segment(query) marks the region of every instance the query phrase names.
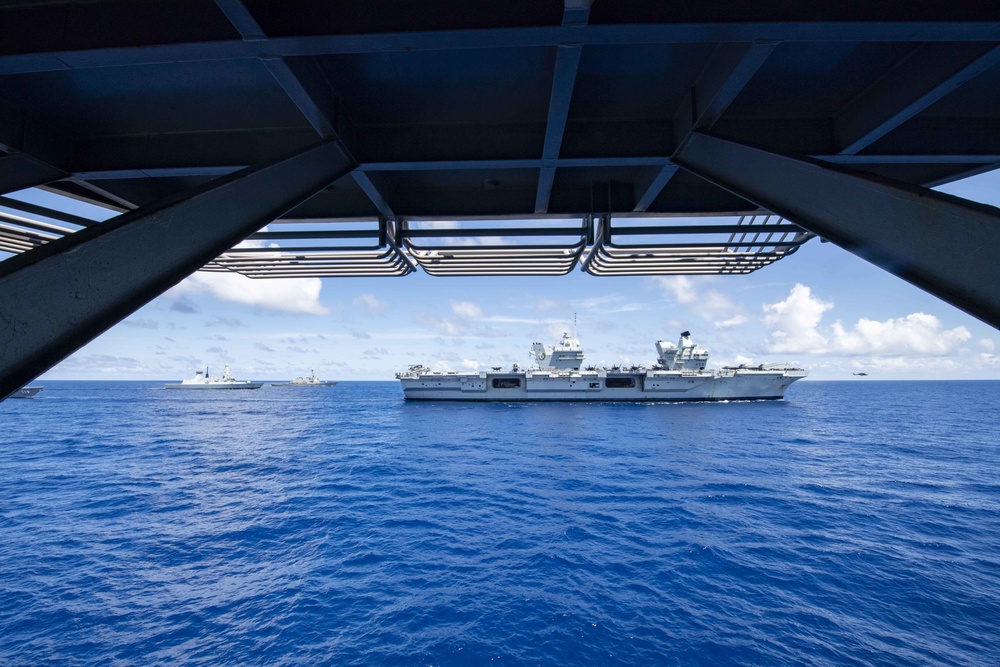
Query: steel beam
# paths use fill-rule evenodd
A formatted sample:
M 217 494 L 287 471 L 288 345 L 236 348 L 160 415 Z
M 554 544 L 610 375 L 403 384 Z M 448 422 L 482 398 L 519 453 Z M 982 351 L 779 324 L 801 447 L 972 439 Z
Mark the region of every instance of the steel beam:
M 243 40 L 248 42 L 265 40 L 267 36 L 249 10 L 241 0 L 215 0 L 216 4 L 240 34 Z
M 322 139 L 338 139 L 338 105 L 337 96 L 320 66 L 313 59 L 301 61 L 295 64 L 284 58 L 265 58 L 263 63 L 291 100 Z M 390 207 L 374 182 L 365 173 L 355 172 L 354 178 L 373 204 L 384 217 L 395 217 Z
M 352 174 L 353 178 L 382 216 L 392 219 L 397 216 L 382 196 L 380 191 L 368 174 L 356 169 Z
M 773 22 L 708 21 L 637 25 L 605 24 L 545 26 L 482 29 L 303 36 L 246 40 L 197 41 L 168 44 L 142 44 L 136 46 L 76 49 L 68 45 L 48 50 L 0 56 L 0 75 L 176 62 L 199 62 L 240 59 L 469 49 L 550 47 L 565 44 L 591 45 L 728 43 L 767 40 L 799 42 L 994 42 L 1000 28 L 1000 21 L 937 20 L 915 21 L 865 21 L 854 18 L 841 21 L 820 20 L 790 21 L 783 17 Z
M 684 169 L 763 207 L 861 257 L 995 327 L 1000 328 L 1000 266 L 995 255 L 1000 244 L 1000 210 L 921 188 L 883 179 L 867 177 L 807 159 L 794 159 L 700 133 L 693 133 L 673 158 Z
M 356 167 L 339 142 L 324 142 L 273 162 L 221 178 L 193 191 L 85 229 L 0 263 L 0 397 L 6 397 L 228 249 Z
M 835 120 L 837 138 L 843 149 L 839 152 L 844 155 L 854 155 L 915 116 L 960 86 L 1000 62 L 1000 48 L 980 43 L 933 44 L 927 43 L 919 46 L 859 97 L 852 101 Z
M 564 0 L 563 25 L 570 26 L 582 26 L 588 24 L 591 7 L 593 0 Z
M 656 169 L 650 168 L 643 169 L 636 181 L 635 186 L 636 193 L 642 193 L 632 212 L 640 213 L 646 212 L 678 170 L 676 164 L 670 163 Z
M 720 44 L 704 66 L 693 86 L 674 115 L 673 119 L 675 144 L 679 146 L 691 132 L 708 130 L 715 124 L 749 82 L 773 51 L 777 44 L 771 41 L 751 44 Z M 677 172 L 675 165 L 666 165 L 651 178 L 643 178 L 641 195 L 637 187 L 638 200 L 633 212 L 645 212 Z
M 245 167 L 270 161 L 294 150 L 307 148 L 317 142 L 317 132 L 304 127 L 291 129 L 242 130 L 237 129 L 213 132 L 167 133 L 93 139 L 78 142 L 70 167 L 75 178 L 90 180 L 155 177 L 222 176 Z
M 284 58 L 264 58 L 263 63 L 270 73 L 321 138 L 326 139 L 337 138 L 336 125 L 335 97 L 314 63 L 304 64 L 294 67 Z
M 549 160 L 558 158 L 569 113 L 570 104 L 579 66 L 582 48 L 578 46 L 558 46 L 552 82 L 542 159 Z M 535 213 L 547 213 L 555 173 L 555 169 L 541 169 L 536 197 Z

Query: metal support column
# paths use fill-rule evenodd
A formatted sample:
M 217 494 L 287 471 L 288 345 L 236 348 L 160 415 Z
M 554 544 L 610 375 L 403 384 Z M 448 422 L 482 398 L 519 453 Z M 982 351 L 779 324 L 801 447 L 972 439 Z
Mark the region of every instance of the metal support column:
M 0 398 L 6 397 L 228 249 L 349 172 L 357 165 L 338 141 L 328 141 L 261 166 L 250 168 L 211 182 L 191 192 L 95 225 L 0 263 Z
M 855 173 L 813 160 L 792 158 L 695 132 L 680 147 L 672 159 L 682 167 L 826 239 L 959 308 L 1000 329 L 1000 262 L 995 261 L 1000 240 L 1000 210 L 919 187 Z

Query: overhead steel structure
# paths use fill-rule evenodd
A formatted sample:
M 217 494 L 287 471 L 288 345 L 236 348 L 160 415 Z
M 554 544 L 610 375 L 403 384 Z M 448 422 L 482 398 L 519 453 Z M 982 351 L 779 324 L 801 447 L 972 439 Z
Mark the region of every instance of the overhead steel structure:
M 260 277 L 371 275 L 485 275 L 562 274 L 579 267 L 595 275 L 747 273 L 784 257 L 817 234 L 996 326 L 1000 326 L 1000 210 L 932 192 L 931 187 L 1000 166 L 1000 12 L 982 1 L 879 3 L 845 1 L 672 3 L 653 0 L 370 1 L 282 0 L 16 0 L 0 5 L 0 195 L 36 186 L 109 208 L 119 214 L 100 223 L 6 198 L 0 199 L 0 249 L 16 254 L 0 263 L 0 396 L 6 396 L 200 267 Z

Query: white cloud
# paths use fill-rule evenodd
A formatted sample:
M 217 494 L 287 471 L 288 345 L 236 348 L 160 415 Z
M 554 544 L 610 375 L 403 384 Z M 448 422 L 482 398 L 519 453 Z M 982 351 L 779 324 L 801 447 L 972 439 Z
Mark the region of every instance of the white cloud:
M 123 357 L 101 354 L 78 354 L 69 357 L 56 366 L 54 370 L 61 371 L 69 370 L 74 371 L 90 371 L 105 374 L 130 374 L 148 371 L 148 367 L 132 357 Z
M 1000 356 L 989 352 L 979 353 L 978 358 L 980 365 L 990 367 L 1000 367 Z
M 946 355 L 956 352 L 959 345 L 971 339 L 971 334 L 964 326 L 948 330 L 942 330 L 940 321 L 935 316 L 923 313 L 914 313 L 903 317 L 880 322 L 862 318 L 850 331 L 844 329 L 839 321 L 833 325 L 832 347 L 838 352 L 846 354 L 902 354 L 911 353 L 929 355 Z
M 626 308 L 631 309 L 631 305 L 618 305 L 627 300 L 624 296 L 614 293 L 588 298 L 574 299 L 571 303 L 574 310 L 595 311 L 603 313 L 607 312 L 613 308 Z M 558 306 L 555 303 L 550 310 L 555 310 Z
M 903 356 L 873 357 L 867 360 L 863 367 L 869 372 L 876 371 L 878 375 L 889 374 L 913 375 L 915 373 L 921 374 L 925 373 L 939 375 L 950 372 L 959 371 L 965 363 L 952 358 L 942 357 L 917 357 L 906 355 Z
M 833 308 L 833 303 L 828 303 L 812 296 L 810 288 L 801 284 L 795 284 L 788 298 L 781 302 L 763 305 L 765 314 L 764 321 L 771 333 L 771 340 L 769 348 L 772 352 L 818 352 L 825 348 L 827 343 L 824 337 L 817 330 L 824 312 Z
M 206 321 L 204 326 L 212 328 L 221 326 L 231 328 L 247 327 L 249 326 L 238 318 L 218 316 Z
M 126 319 L 121 322 L 122 325 L 136 328 L 155 329 L 159 329 L 159 324 L 157 321 L 140 318 L 135 319 Z
M 562 306 L 563 305 L 553 300 L 541 298 L 536 301 L 535 308 L 536 309 L 543 312 L 549 312 L 553 310 Z
M 461 334 L 465 323 L 453 317 L 442 317 L 427 313 L 420 313 L 415 316 L 417 322 L 441 334 L 449 336 L 456 336 Z
M 481 309 L 476 305 L 470 302 L 464 301 L 451 301 L 451 306 L 455 315 L 468 319 L 480 318 L 483 314 Z
M 719 321 L 714 323 L 717 328 L 732 328 L 743 324 L 748 321 L 748 317 L 742 314 L 738 314 L 727 320 Z
M 471 334 L 473 336 L 483 338 L 502 338 L 507 337 L 508 334 L 504 331 L 496 329 L 488 325 L 484 325 L 476 328 Z
M 389 307 L 388 303 L 381 301 L 371 293 L 364 293 L 354 299 L 354 304 L 369 314 L 374 315 L 385 313 Z
M 484 319 L 490 322 L 505 324 L 517 324 L 540 325 L 552 320 L 543 320 L 527 318 L 522 318 L 507 316 L 491 316 Z
M 678 303 L 683 304 L 693 303 L 698 298 L 691 277 L 680 275 L 679 276 L 654 277 L 654 281 Z
M 665 293 L 666 297 L 681 305 L 691 305 L 692 309 L 718 328 L 730 328 L 745 323 L 748 319 L 739 303 L 716 289 L 708 288 L 703 285 L 708 279 L 680 275 L 678 276 L 663 276 L 652 279 Z
M 199 312 L 199 308 L 191 299 L 186 296 L 178 296 L 169 307 L 171 311 L 190 314 L 197 313 Z M 171 292 L 168 292 L 166 296 L 171 297 Z
M 214 346 L 206 349 L 205 352 L 212 354 L 216 356 L 220 359 L 225 362 L 229 362 L 234 361 L 228 350 L 218 346 Z
M 647 308 L 643 304 L 637 303 L 628 303 L 615 307 L 611 308 L 606 311 L 609 314 L 616 314 L 634 312 L 639 312 L 644 310 Z
M 209 294 L 220 300 L 250 305 L 266 310 L 290 313 L 313 314 L 320 315 L 329 312 L 319 301 L 322 284 L 319 278 L 295 278 L 287 279 L 255 280 L 236 273 L 199 272 L 195 273 L 167 292 L 166 297 L 179 301 L 189 294 Z
M 914 313 L 882 322 L 862 317 L 851 329 L 836 321 L 826 331 L 821 326 L 822 317 L 835 305 L 812 295 L 810 288 L 801 284 L 795 284 L 786 300 L 771 304 L 764 304 L 764 322 L 770 331 L 769 351 L 784 353 L 836 354 L 861 356 L 866 355 L 891 357 L 905 355 L 941 356 L 959 353 L 961 345 L 973 337 L 963 325 L 946 331 L 937 317 L 924 313 Z M 873 359 L 873 363 L 881 363 L 884 368 L 895 367 L 885 359 Z
M 568 333 L 572 335 L 573 331 L 572 324 L 561 321 L 552 321 L 544 324 L 542 328 L 544 332 L 548 342 L 555 343 L 561 340 L 564 333 Z

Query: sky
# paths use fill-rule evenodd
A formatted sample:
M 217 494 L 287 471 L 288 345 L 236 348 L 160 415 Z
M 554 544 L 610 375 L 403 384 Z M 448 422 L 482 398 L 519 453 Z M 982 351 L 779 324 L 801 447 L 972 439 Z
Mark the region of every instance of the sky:
M 814 238 L 786 259 L 746 276 L 594 277 L 577 270 L 562 277 L 431 277 L 419 271 L 406 277 L 254 280 L 235 274 L 198 272 L 157 298 L 43 375 L 39 380 L 180 380 L 208 366 L 214 376 L 227 363 L 237 379 L 280 380 L 314 373 L 326 380 L 392 380 L 396 372 L 417 363 L 441 370 L 485 370 L 494 366 L 527 365 L 529 348 L 534 341 L 553 344 L 566 332 L 579 336 L 589 365 L 651 364 L 656 340 L 676 342 L 680 331 L 690 330 L 694 341 L 711 352 L 709 366 L 789 362 L 809 370 L 811 380 L 860 380 L 859 371 L 882 380 L 1000 379 L 1000 331 L 831 244 Z M 938 189 L 977 202 L 1000 206 L 1000 170 L 954 183 Z M 54 206 L 54 194 L 25 190 L 9 196 Z M 64 199 L 59 207 L 79 215 L 92 215 L 97 209 Z

